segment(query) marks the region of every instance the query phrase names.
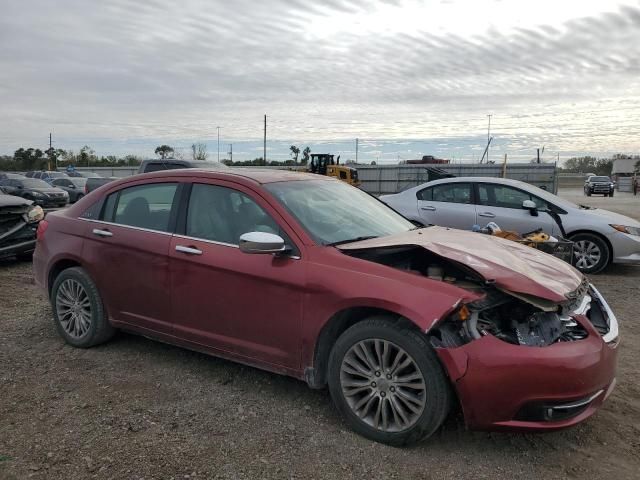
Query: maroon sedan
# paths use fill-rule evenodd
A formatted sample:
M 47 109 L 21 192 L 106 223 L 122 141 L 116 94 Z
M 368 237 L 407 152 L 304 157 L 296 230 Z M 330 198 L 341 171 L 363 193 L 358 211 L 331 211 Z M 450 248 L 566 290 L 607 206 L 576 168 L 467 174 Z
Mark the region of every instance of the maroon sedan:
M 67 343 L 83 349 L 109 340 L 117 328 L 305 380 L 312 388 L 328 387 L 335 404 L 353 429 L 370 439 L 400 446 L 430 436 L 442 423 L 457 398 L 469 428 L 548 431 L 573 425 L 592 415 L 614 389 L 618 338 L 617 320 L 598 291 L 574 267 L 534 249 L 494 237 L 437 227 L 417 228 L 378 200 L 340 181 L 296 172 L 235 170 L 224 171 L 176 170 L 135 176 L 105 185 L 66 210 L 51 213 L 40 223 L 34 261 L 36 281 L 50 297 L 57 329 Z

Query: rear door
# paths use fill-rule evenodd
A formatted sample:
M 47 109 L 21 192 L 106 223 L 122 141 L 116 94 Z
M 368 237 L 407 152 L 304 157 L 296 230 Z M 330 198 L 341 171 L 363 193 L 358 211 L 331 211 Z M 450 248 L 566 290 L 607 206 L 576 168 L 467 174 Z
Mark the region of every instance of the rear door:
M 473 191 L 472 184 L 467 182 L 451 182 L 438 184 L 425 188 L 417 193 L 418 212 L 424 223 L 466 230 L 470 230 L 476 221 L 476 208 L 473 202 Z
M 523 190 L 507 185 L 477 182 L 477 223 L 482 226 L 494 221 L 502 230 L 514 231 L 521 235 L 541 228 L 546 233 L 553 235 L 560 235 L 559 229 L 556 223 L 548 213 L 549 207 L 545 201 Z M 538 206 L 538 216 L 532 215 L 529 210 L 523 208 L 522 203 L 526 200 L 532 200 Z
M 175 334 L 192 342 L 273 365 L 295 368 L 299 367 L 303 293 L 305 286 L 305 265 L 298 248 L 292 241 L 293 232 L 263 198 L 246 188 L 229 182 L 211 181 L 204 183 L 194 183 L 190 193 L 188 207 L 170 247 L 173 314 Z M 257 231 L 280 234 L 294 249 L 293 255 L 249 254 L 241 252 L 238 247 L 240 234 Z
M 115 320 L 143 329 L 169 334 L 172 330 L 170 314 L 171 310 L 168 253 L 175 221 L 179 183 L 165 180 L 140 184 L 115 191 L 107 196 L 99 220 L 90 219 L 83 254 L 91 275 L 95 280 L 105 302 L 109 315 Z

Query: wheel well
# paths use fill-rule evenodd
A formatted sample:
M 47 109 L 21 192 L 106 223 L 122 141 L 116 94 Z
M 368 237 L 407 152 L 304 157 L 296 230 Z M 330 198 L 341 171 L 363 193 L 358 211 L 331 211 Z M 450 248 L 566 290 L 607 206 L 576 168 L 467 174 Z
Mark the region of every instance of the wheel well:
M 333 315 L 322 328 L 315 345 L 314 355 L 313 368 L 305 371 L 306 382 L 313 388 L 323 388 L 327 382 L 327 369 L 329 356 L 333 346 L 342 333 L 355 324 L 373 316 L 384 316 L 388 318 L 389 322 L 396 323 L 419 331 L 418 327 L 411 321 L 393 312 L 383 309 L 368 307 L 355 307 L 343 310 Z
M 611 263 L 613 259 L 614 254 L 612 245 L 608 239 L 603 235 L 597 232 L 586 230 L 577 230 L 567 234 L 570 239 L 574 236 L 578 234 L 588 234 L 596 236 L 605 242 L 609 250 L 610 255 L 609 256 L 609 263 Z
M 57 261 L 49 271 L 47 284 L 49 293 L 50 294 L 54 282 L 58 275 L 63 271 L 69 268 L 73 267 L 82 266 L 77 261 L 69 259 L 64 259 Z

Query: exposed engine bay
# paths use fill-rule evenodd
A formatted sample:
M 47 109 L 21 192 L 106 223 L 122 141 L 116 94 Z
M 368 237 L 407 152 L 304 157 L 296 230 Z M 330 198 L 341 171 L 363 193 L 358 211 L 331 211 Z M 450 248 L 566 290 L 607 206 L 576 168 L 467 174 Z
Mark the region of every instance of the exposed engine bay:
M 436 347 L 457 347 L 487 335 L 491 335 L 507 343 L 531 347 L 544 347 L 559 342 L 577 341 L 587 337 L 588 333 L 572 316 L 576 314 L 586 314 L 599 332 L 608 327 L 599 308 L 591 309 L 591 298 L 588 294 L 588 284 L 585 280 L 574 296 L 561 305 L 544 299 L 522 295 L 500 289 L 463 264 L 439 256 L 423 248 L 412 246 L 394 247 L 349 251 L 349 255 L 454 285 L 460 288 L 484 295 L 480 300 L 461 306 L 451 315 L 429 331 L 432 344 Z

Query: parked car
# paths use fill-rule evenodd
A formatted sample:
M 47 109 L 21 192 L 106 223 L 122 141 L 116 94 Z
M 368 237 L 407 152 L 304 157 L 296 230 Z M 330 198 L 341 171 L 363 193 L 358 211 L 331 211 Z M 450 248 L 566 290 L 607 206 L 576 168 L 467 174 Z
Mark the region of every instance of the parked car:
M 23 179 L 6 179 L 0 180 L 0 190 L 6 194 L 18 196 L 33 201 L 34 203 L 43 207 L 63 207 L 69 202 L 69 195 L 63 190 L 57 187 L 53 187 L 44 181 L 36 178 L 25 178 Z
M 136 176 L 106 184 L 67 209 L 51 213 L 40 223 L 34 262 L 35 281 L 50 298 L 56 327 L 66 342 L 81 349 L 107 341 L 118 328 L 304 380 L 314 389 L 328 386 L 335 405 L 355 431 L 371 439 L 394 445 L 409 444 L 432 434 L 442 424 L 456 395 L 470 428 L 546 431 L 572 426 L 592 415 L 614 389 L 618 336 L 617 320 L 604 299 L 582 274 L 565 262 L 517 243 L 485 235 L 438 227 L 420 229 L 368 194 L 335 179 L 296 172 L 241 169 L 225 171 L 175 170 Z
M 86 195 L 98 188 L 106 184 L 118 179 L 117 177 L 89 177 L 86 181 L 84 187 L 84 194 Z
M 74 171 L 70 171 L 66 172 L 69 177 L 86 178 L 101 178 L 101 175 L 98 174 L 93 172 L 87 172 L 83 171 L 73 170 Z
M 586 181 L 584 187 L 584 191 L 585 195 L 590 196 L 593 194 L 602 194 L 605 196 L 613 197 L 615 189 L 615 183 L 607 176 L 590 176 Z
M 229 170 L 228 166 L 222 163 L 213 161 L 194 160 L 174 159 L 146 159 L 148 160 L 143 160 L 139 168 L 138 173 L 148 173 L 157 171 L 188 168 L 195 168 L 211 170 Z
M 0 258 L 16 255 L 19 258 L 29 258 L 35 248 L 36 240 L 36 232 L 38 223 L 44 216 L 42 208 L 33 204 L 31 201 L 18 197 L 0 193 Z
M 422 225 L 437 225 L 468 230 L 475 224 L 497 223 L 503 230 L 510 230 L 522 234 L 541 228 L 548 234 L 566 237 L 575 242 L 574 254 L 576 267 L 584 273 L 598 273 L 610 263 L 640 263 L 640 221 L 609 211 L 572 203 L 548 192 L 526 183 L 514 180 L 482 177 L 460 177 L 429 182 L 393 195 L 380 196 L 381 200 L 413 222 Z
M 0 180 L 3 179 L 21 179 L 26 178 L 25 176 L 21 174 L 4 172 L 0 172 Z
M 67 192 L 69 199 L 70 203 L 74 203 L 85 195 L 85 186 L 88 179 L 83 177 L 72 177 L 68 178 L 62 178 L 54 179 L 51 183 L 52 186 L 59 188 Z
M 34 172 L 31 178 L 35 178 L 40 179 L 50 184 L 51 184 L 54 179 L 61 178 L 68 178 L 67 174 L 63 172 L 53 171 L 41 171 L 39 172 Z

